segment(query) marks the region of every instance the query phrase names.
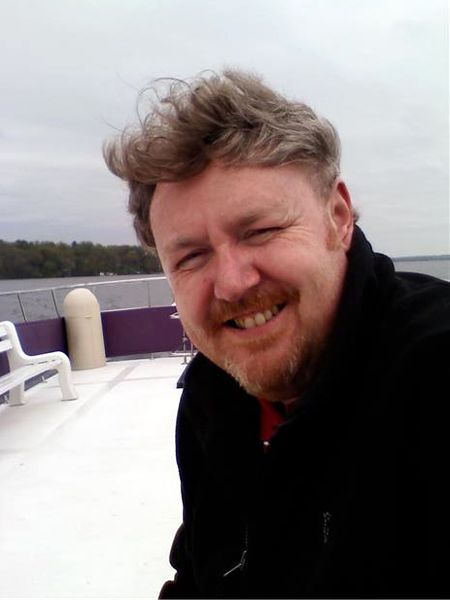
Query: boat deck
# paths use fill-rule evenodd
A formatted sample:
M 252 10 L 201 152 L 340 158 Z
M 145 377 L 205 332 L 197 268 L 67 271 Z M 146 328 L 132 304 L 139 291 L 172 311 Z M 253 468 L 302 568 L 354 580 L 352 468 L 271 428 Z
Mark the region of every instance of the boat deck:
M 56 376 L 26 392 L 27 404 L 18 407 L 0 406 L 0 598 L 62 598 L 156 598 L 163 582 L 173 575 L 168 556 L 173 536 L 181 520 L 181 503 L 174 445 L 174 428 L 180 392 L 175 383 L 184 369 L 183 358 L 176 357 L 109 362 L 102 368 L 73 372 L 74 382 L 80 395 L 79 400 L 62 402 Z

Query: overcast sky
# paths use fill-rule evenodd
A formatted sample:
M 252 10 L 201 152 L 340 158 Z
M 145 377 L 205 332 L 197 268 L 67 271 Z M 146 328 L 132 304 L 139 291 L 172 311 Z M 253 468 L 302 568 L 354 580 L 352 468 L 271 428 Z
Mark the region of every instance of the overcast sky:
M 0 239 L 15 240 L 91 241 L 110 244 L 137 243 L 126 210 L 126 186 L 107 171 L 101 156 L 102 141 L 135 119 L 137 92 L 159 76 L 189 77 L 205 69 L 219 70 L 224 66 L 244 67 L 262 75 L 267 82 L 291 97 L 301 98 L 333 122 L 340 132 L 343 148 L 342 172 L 361 215 L 360 223 L 376 249 L 394 256 L 449 253 L 449 57 L 447 1 L 439 0 L 0 0 Z

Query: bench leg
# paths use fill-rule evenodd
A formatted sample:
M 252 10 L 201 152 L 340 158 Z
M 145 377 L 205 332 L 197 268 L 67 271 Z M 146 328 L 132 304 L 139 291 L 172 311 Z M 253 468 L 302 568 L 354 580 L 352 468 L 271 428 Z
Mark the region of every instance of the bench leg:
M 71 373 L 70 364 L 67 358 L 67 362 L 64 361 L 57 367 L 59 382 L 62 392 L 62 400 L 74 400 L 78 398 L 78 395 L 72 383 L 71 377 Z
M 25 404 L 24 391 L 24 382 L 18 386 L 15 387 L 9 391 L 9 395 L 8 404 L 11 406 L 17 406 Z

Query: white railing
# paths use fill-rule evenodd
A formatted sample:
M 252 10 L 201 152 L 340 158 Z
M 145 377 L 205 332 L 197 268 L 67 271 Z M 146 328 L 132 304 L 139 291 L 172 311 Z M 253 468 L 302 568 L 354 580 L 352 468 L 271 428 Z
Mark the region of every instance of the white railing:
M 165 275 L 154 276 L 106 281 L 85 282 L 48 287 L 40 287 L 31 289 L 0 292 L 0 319 L 29 321 L 62 316 L 62 303 L 66 294 L 73 289 L 86 287 L 94 292 L 103 310 L 111 310 L 124 308 L 147 307 L 172 304 L 173 300 Z M 134 291 L 123 294 L 124 286 L 128 288 L 135 287 Z M 159 289 L 157 294 L 155 288 L 155 283 Z M 113 294 L 112 285 L 117 289 Z M 121 288 L 118 293 L 117 288 Z

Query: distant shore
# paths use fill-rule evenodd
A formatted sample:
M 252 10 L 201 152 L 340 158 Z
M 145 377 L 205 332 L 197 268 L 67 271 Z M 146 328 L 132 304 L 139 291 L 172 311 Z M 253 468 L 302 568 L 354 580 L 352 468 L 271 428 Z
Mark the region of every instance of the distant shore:
M 437 261 L 450 261 L 450 255 L 447 254 L 443 255 L 429 255 L 421 256 L 423 255 L 415 256 L 410 256 L 396 257 L 392 259 L 394 263 L 399 262 L 408 262 Z

